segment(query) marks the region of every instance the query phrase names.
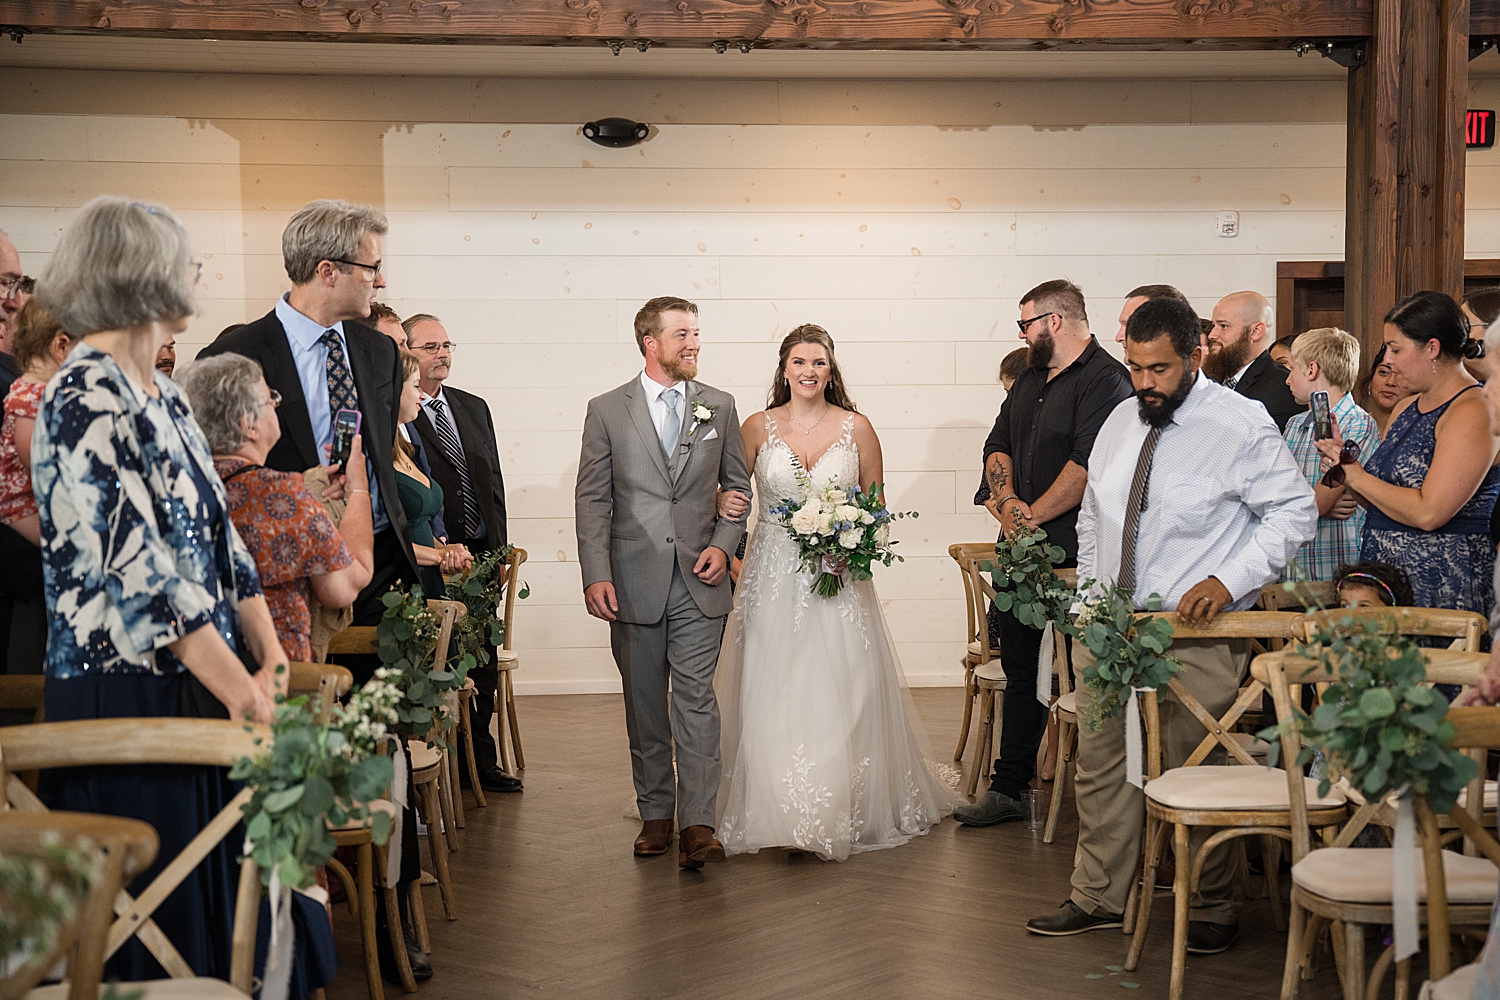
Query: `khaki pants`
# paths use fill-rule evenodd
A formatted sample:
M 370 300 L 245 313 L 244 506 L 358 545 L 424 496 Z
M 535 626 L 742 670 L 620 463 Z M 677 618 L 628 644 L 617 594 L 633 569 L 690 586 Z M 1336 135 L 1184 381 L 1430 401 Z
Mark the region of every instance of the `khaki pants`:
M 1106 721 L 1097 733 L 1080 721 L 1076 789 L 1079 824 L 1078 855 L 1072 878 L 1071 900 L 1089 914 L 1122 914 L 1142 850 L 1145 815 L 1145 794 L 1127 781 L 1124 715 Z M 1214 717 L 1222 716 L 1234 702 L 1248 665 L 1248 640 L 1179 641 L 1170 650 L 1184 666 L 1178 680 Z M 1232 898 L 1234 870 L 1228 843 L 1217 848 L 1204 866 L 1198 890 L 1191 899 L 1191 919 L 1220 924 L 1237 924 L 1241 905 Z M 1164 769 L 1180 766 L 1208 733 L 1203 725 L 1165 689 L 1159 694 Z M 1092 689 L 1083 683 L 1081 671 L 1095 660 L 1080 643 L 1073 648 L 1080 719 L 1092 698 Z M 1214 832 L 1212 828 L 1193 828 L 1192 843 L 1194 852 Z M 1226 764 L 1226 753 L 1220 746 L 1203 763 Z

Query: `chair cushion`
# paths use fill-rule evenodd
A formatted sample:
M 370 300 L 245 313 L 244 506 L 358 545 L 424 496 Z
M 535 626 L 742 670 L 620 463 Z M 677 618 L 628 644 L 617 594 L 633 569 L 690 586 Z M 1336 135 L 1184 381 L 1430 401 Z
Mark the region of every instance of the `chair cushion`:
M 980 657 L 982 652 L 981 643 L 977 641 L 968 643 L 968 652 L 969 656 L 976 658 Z M 997 658 L 1000 654 L 999 647 L 991 647 L 989 655 L 991 659 Z
M 1459 968 L 1441 980 L 1435 981 L 1430 980 L 1423 984 L 1418 1000 L 1470 1000 L 1475 994 L 1480 967 L 1479 962 Z
M 1249 733 L 1236 732 L 1229 735 L 1237 743 L 1253 758 L 1263 759 L 1268 752 L 1269 744 L 1264 740 L 1260 739 Z
M 408 747 L 411 758 L 411 765 L 414 772 L 437 766 L 441 761 L 441 751 L 428 747 L 425 741 L 418 739 L 408 739 Z
M 1058 711 L 1072 715 L 1076 717 L 1077 711 L 1077 696 L 1076 691 L 1071 691 L 1060 696 L 1056 704 Z
M 987 687 L 995 689 L 1005 689 L 1007 682 L 1007 678 L 998 660 L 992 660 L 988 663 L 978 666 L 974 672 L 974 678 L 980 687 Z
M 116 984 L 121 995 L 131 995 L 140 994 L 142 1000 L 247 1000 L 246 995 L 224 981 L 207 978 L 184 978 L 180 979 L 166 979 Z M 69 986 L 64 983 L 39 987 L 26 994 L 27 1000 L 68 1000 Z M 98 996 L 104 997 L 110 983 L 101 983 Z
M 1169 808 L 1204 810 L 1286 810 L 1290 808 L 1285 770 L 1239 765 L 1205 766 L 1172 769 L 1146 784 L 1145 793 L 1151 800 Z M 1320 798 L 1317 793 L 1318 780 L 1303 778 L 1309 807 L 1334 807 L 1344 804 L 1346 798 L 1337 789 L 1331 789 L 1327 797 Z
M 1394 848 L 1321 848 L 1313 851 L 1292 868 L 1294 884 L 1326 898 L 1353 903 L 1390 904 L 1392 896 L 1392 871 Z M 1485 857 L 1471 858 L 1446 850 L 1442 854 L 1449 902 L 1457 904 L 1489 904 L 1494 900 L 1500 885 L 1500 870 Z M 1418 850 L 1416 860 L 1418 900 L 1426 901 L 1426 875 L 1422 856 Z
M 516 651 L 500 649 L 496 653 L 496 666 L 499 671 L 513 670 L 517 668 L 519 664 L 519 655 Z

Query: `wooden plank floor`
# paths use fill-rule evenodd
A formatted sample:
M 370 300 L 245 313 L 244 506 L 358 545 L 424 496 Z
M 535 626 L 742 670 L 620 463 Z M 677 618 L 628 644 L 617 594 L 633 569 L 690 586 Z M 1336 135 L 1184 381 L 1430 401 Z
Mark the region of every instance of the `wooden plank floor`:
M 669 856 L 637 861 L 629 851 L 639 824 L 623 817 L 633 797 L 621 699 L 617 696 L 522 697 L 519 708 L 528 759 L 524 794 L 491 796 L 488 809 L 470 808 L 459 851 L 448 856 L 458 893 L 459 921 L 445 922 L 435 886 L 424 890 L 437 974 L 418 990 L 426 1000 L 527 997 L 569 1000 L 711 997 L 720 1000 L 883 998 L 1113 998 L 1139 983 L 1141 996 L 1166 996 L 1170 943 L 1170 898 L 1158 899 L 1151 939 L 1137 973 L 1112 972 L 1124 961 L 1128 940 L 1115 929 L 1056 940 L 1027 935 L 1024 920 L 1056 907 L 1067 895 L 1077 826 L 1070 807 L 1051 846 L 1022 824 L 975 830 L 947 821 L 912 844 L 832 864 L 770 850 L 685 874 Z M 1286 939 L 1274 931 L 1265 899 L 1247 902 L 1238 943 L 1223 955 L 1189 958 L 1188 998 L 1275 998 L 1278 992 Z M 915 698 L 940 757 L 951 750 L 963 699 L 958 689 L 918 689 Z M 366 995 L 355 923 L 342 910 L 336 916 L 341 966 L 328 1000 L 358 1000 Z M 1304 987 L 1304 1000 L 1330 1000 L 1340 994 L 1330 962 Z M 405 996 L 399 986 L 386 985 L 389 1000 Z

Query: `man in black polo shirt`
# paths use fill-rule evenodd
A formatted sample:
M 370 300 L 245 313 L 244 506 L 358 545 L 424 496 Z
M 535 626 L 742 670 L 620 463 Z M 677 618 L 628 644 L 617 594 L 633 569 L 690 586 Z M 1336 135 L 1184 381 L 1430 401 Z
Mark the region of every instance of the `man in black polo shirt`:
M 1021 299 L 1020 336 L 1028 345 L 1028 370 L 1017 379 L 1004 402 L 984 450 L 985 475 L 1006 537 L 1012 536 L 1022 527 L 1041 527 L 1051 542 L 1065 550 L 1064 566 L 1077 565 L 1076 519 L 1087 480 L 1087 461 L 1098 431 L 1116 405 L 1134 393 L 1128 370 L 1101 348 L 1089 330 L 1084 298 L 1079 288 L 1067 280 L 1052 280 L 1035 287 Z M 1022 796 L 1032 779 L 1038 749 L 1046 729 L 1048 709 L 1035 695 L 1042 632 L 1024 625 L 1009 612 L 1000 612 L 1000 661 L 1008 680 L 998 752 L 988 791 L 972 805 L 955 809 L 954 818 L 969 826 L 988 826 L 1025 818 Z

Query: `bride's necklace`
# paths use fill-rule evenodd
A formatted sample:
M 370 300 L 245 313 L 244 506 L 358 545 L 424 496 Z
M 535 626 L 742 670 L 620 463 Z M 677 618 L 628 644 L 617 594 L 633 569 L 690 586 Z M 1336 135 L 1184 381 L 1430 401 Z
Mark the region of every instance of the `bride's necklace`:
M 810 426 L 802 424 L 791 412 L 788 407 L 788 416 L 797 427 L 802 430 L 805 435 L 810 435 L 815 428 L 825 419 L 831 407 L 826 407 L 822 415 Z

